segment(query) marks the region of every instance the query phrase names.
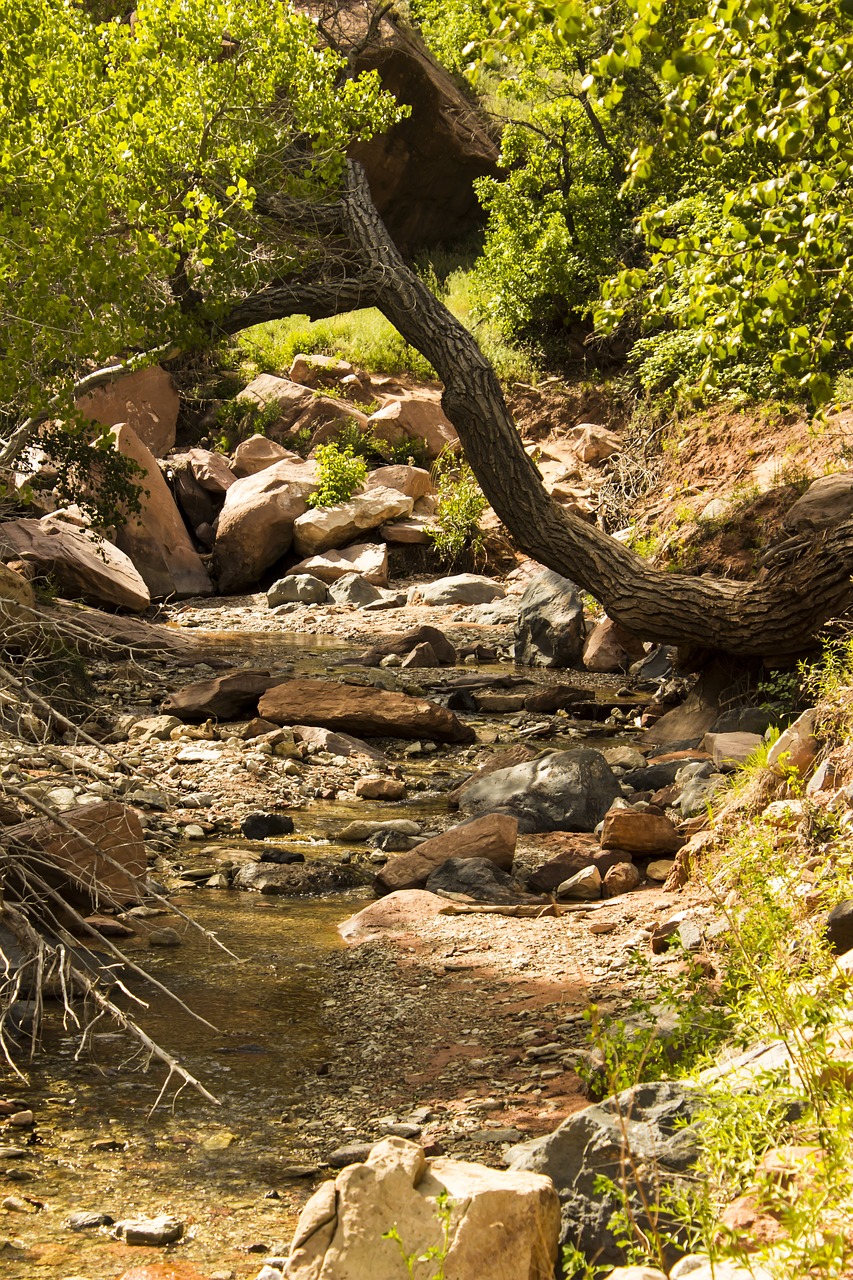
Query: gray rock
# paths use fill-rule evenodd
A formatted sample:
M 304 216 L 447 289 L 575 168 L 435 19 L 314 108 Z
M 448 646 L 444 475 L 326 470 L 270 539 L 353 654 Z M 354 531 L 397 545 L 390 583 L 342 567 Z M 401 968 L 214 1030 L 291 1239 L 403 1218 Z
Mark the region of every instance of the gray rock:
M 532 900 L 509 874 L 498 867 L 489 858 L 450 858 L 431 874 L 426 883 L 426 890 L 438 894 L 461 894 L 480 902 L 496 904 L 513 904 Z
M 775 723 L 778 717 L 771 708 L 763 707 L 743 706 L 727 710 L 720 715 L 711 728 L 710 732 L 717 733 L 733 733 L 738 732 L 753 733 L 763 735 L 769 726 Z
M 842 955 L 853 949 L 853 900 L 847 899 L 837 904 L 828 914 L 826 918 L 825 933 L 831 949 L 835 954 Z
M 611 1216 L 621 1207 L 620 1200 L 596 1189 L 596 1180 L 602 1176 L 620 1185 L 625 1177 L 632 1213 L 641 1229 L 652 1228 L 642 1204 L 661 1205 L 661 1189 L 687 1173 L 699 1155 L 696 1131 L 689 1126 L 699 1100 L 695 1093 L 670 1080 L 639 1085 L 570 1116 L 552 1134 L 517 1145 L 508 1155 L 511 1170 L 536 1172 L 551 1177 L 561 1200 L 561 1243 L 572 1244 L 601 1264 L 618 1265 L 625 1261 L 624 1251 L 610 1226 Z M 658 1220 L 657 1229 L 670 1225 Z
M 64 1225 L 72 1231 L 81 1231 L 114 1224 L 115 1220 L 109 1213 L 82 1210 L 69 1213 Z
M 717 772 L 707 777 L 694 777 L 688 781 L 675 804 L 684 819 L 689 818 L 703 813 L 716 792 L 727 785 L 726 776 Z
M 459 793 L 459 809 L 466 817 L 489 812 L 507 813 L 517 817 L 521 834 L 556 830 L 592 832 L 617 796 L 621 795 L 620 783 L 599 752 L 584 748 L 569 751 L 549 753 L 530 761 L 472 779 Z
M 178 1240 L 183 1236 L 184 1225 L 180 1220 L 170 1215 L 163 1214 L 153 1218 L 142 1218 L 123 1220 L 117 1224 L 115 1234 L 124 1237 L 127 1244 L 154 1247 L 165 1246 Z
M 182 945 L 182 939 L 179 933 L 174 929 L 167 927 L 153 930 L 148 936 L 148 940 L 151 946 L 162 947 L 176 947 Z
M 332 583 L 328 589 L 329 596 L 337 605 L 354 605 L 360 607 L 382 600 L 383 590 L 367 581 L 360 573 L 348 573 Z
M 468 573 L 464 573 L 439 579 L 430 584 L 420 584 L 411 590 L 410 597 L 428 606 L 475 605 L 493 602 L 506 596 L 504 588 L 487 577 Z
M 343 1168 L 351 1164 L 362 1163 L 367 1160 L 374 1144 L 369 1142 L 352 1142 L 332 1151 L 327 1158 L 327 1163 L 333 1168 Z
M 535 579 L 526 590 L 520 602 L 515 633 L 515 662 L 520 665 L 556 668 L 571 667 L 580 660 L 586 638 L 583 615 L 583 606 L 575 585 L 555 572 L 548 571 Z
M 298 864 L 282 865 L 264 862 L 249 863 L 238 868 L 234 875 L 233 884 L 234 889 L 257 891 L 263 894 L 294 897 L 321 896 L 327 893 L 365 886 L 369 876 L 353 864 L 337 862 L 327 859 Z
M 308 604 L 323 604 L 328 600 L 329 590 L 324 582 L 310 574 L 295 574 L 279 580 L 267 591 L 267 602 L 270 607 L 292 602 Z
M 394 829 L 376 831 L 367 838 L 367 844 L 384 852 L 406 852 L 412 848 L 412 840 L 406 833 Z

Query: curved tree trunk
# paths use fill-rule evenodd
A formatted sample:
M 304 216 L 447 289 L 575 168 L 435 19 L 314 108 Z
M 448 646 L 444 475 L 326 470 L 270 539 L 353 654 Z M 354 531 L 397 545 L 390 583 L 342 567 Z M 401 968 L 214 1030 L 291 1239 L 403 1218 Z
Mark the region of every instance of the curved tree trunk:
M 747 582 L 662 572 L 600 530 L 568 512 L 549 497 L 515 427 L 494 371 L 471 335 L 405 264 L 376 212 L 362 170 L 350 162 L 341 220 L 353 255 L 346 267 L 337 257 L 337 279 L 325 280 L 321 271 L 309 280 L 282 281 L 236 307 L 221 325 L 229 333 L 255 323 L 305 310 L 317 318 L 349 309 L 354 303 L 377 306 L 406 339 L 431 362 L 444 384 L 443 408 L 458 432 L 467 458 L 488 500 L 520 549 L 537 561 L 572 580 L 599 600 L 613 619 L 643 638 L 748 656 L 779 658 L 802 652 L 818 627 L 850 601 L 853 564 L 853 519 L 810 540 Z M 357 279 L 346 279 L 348 270 L 356 271 Z

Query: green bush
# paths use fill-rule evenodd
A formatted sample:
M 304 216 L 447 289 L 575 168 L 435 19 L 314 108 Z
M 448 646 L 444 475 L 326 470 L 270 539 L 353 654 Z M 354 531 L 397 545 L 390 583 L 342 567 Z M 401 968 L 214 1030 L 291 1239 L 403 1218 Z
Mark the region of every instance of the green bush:
M 488 504 L 468 464 L 463 461 L 459 462 L 446 453 L 438 461 L 434 472 L 438 489 L 438 501 L 433 524 L 426 530 L 442 562 L 450 567 L 456 564 L 465 556 L 477 556 L 483 552 L 483 540 L 479 521 Z
M 305 500 L 311 507 L 330 507 L 346 502 L 363 483 L 367 474 L 367 466 L 364 458 L 355 456 L 351 444 L 341 449 L 335 441 L 317 447 L 316 458 L 319 488 Z

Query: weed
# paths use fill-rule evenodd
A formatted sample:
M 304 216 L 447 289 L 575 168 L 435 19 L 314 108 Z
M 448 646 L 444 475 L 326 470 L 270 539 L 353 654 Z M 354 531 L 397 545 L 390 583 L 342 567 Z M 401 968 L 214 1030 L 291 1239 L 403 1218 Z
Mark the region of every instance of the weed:
M 477 557 L 483 551 L 483 541 L 479 521 L 488 504 L 469 465 L 446 451 L 437 461 L 433 472 L 438 492 L 438 499 L 433 524 L 426 529 L 442 562 L 449 567 L 459 563 L 463 556 Z
M 306 499 L 308 505 L 314 507 L 331 507 L 347 501 L 363 484 L 367 474 L 367 467 L 363 458 L 355 456 L 351 445 L 340 448 L 337 443 L 331 442 L 316 449 L 316 463 L 318 479 L 318 489 Z
M 224 402 L 218 409 L 216 419 L 219 435 L 216 441 L 217 447 L 222 453 L 229 453 L 242 441 L 253 435 L 266 435 L 268 430 L 281 418 L 281 409 L 276 401 L 264 406 L 252 400 L 235 399 Z
M 414 1280 L 416 1263 L 436 1263 L 437 1267 L 428 1280 L 445 1280 L 445 1265 L 450 1245 L 450 1228 L 454 1203 L 446 1191 L 441 1191 L 436 1198 L 436 1217 L 441 1227 L 442 1238 L 439 1244 L 429 1246 L 424 1252 L 419 1254 L 416 1250 L 410 1253 L 406 1249 L 396 1224 L 382 1235 L 382 1239 L 396 1242 L 408 1275 Z

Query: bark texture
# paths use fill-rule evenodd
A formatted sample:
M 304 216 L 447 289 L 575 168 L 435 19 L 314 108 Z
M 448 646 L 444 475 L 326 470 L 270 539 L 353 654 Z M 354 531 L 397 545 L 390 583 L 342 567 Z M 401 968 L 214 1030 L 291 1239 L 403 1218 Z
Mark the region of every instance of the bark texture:
M 309 275 L 282 281 L 246 300 L 225 319 L 221 327 L 229 334 L 256 322 L 305 311 L 317 319 L 359 306 L 376 305 L 406 339 L 430 361 L 444 384 L 443 409 L 457 430 L 469 462 L 489 502 L 522 551 L 594 595 L 613 619 L 643 638 L 746 656 L 781 658 L 803 651 L 816 629 L 850 602 L 853 565 L 853 519 L 800 543 L 773 559 L 755 580 L 745 582 L 662 572 L 602 531 L 566 511 L 547 495 L 535 466 L 525 452 L 495 374 L 473 337 L 407 266 L 389 236 L 373 204 L 362 170 L 351 162 L 339 220 L 348 251 L 333 255 L 334 269 L 326 275 L 321 265 Z

